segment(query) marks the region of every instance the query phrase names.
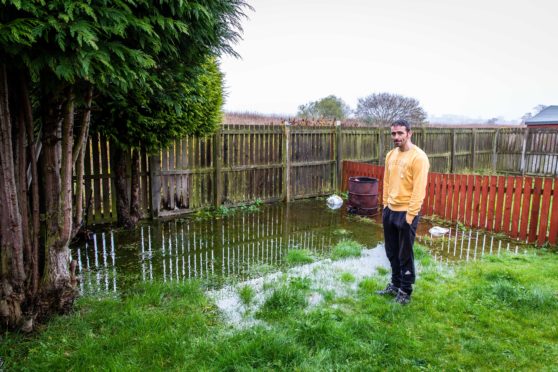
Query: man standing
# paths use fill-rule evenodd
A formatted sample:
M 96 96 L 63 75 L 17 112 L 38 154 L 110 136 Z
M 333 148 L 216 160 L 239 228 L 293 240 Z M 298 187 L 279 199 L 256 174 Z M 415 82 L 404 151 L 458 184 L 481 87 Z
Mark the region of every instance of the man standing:
M 412 290 L 412 285 L 415 281 L 415 271 L 413 247 L 417 227 L 419 220 L 419 214 L 426 191 L 427 177 L 430 164 L 426 153 L 411 142 L 412 131 L 409 122 L 405 120 L 397 120 L 391 124 L 391 136 L 395 146 L 386 156 L 385 163 L 383 194 L 383 212 L 382 217 L 384 233 L 386 254 L 390 262 L 392 271 L 391 281 L 384 290 L 376 292 L 381 295 L 391 295 L 396 296 L 395 301 L 403 305 L 410 302 Z

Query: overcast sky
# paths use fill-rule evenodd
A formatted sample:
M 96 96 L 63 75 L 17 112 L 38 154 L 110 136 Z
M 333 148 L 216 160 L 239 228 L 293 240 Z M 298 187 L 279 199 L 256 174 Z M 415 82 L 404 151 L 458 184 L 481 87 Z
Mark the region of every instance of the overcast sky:
M 235 47 L 242 59 L 223 57 L 220 65 L 225 75 L 227 96 L 225 111 L 245 111 L 272 114 L 295 115 L 299 105 L 333 94 L 341 98 L 354 110 L 358 99 L 373 93 L 388 92 L 416 98 L 430 116 L 461 115 L 476 118 L 502 117 L 507 120 L 518 119 L 539 104 L 558 104 L 558 0 L 321 0 L 247 0 L 254 7 L 243 24 L 244 29 L 243 40 Z

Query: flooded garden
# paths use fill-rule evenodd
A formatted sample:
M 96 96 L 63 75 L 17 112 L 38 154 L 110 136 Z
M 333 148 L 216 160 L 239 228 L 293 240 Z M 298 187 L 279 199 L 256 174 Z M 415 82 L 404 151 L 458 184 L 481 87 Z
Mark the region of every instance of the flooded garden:
M 290 203 L 249 206 L 232 210 L 203 211 L 178 219 L 143 222 L 135 231 L 98 229 L 89 241 L 74 245 L 71 252 L 78 263 L 80 296 L 72 313 L 54 318 L 36 335 L 13 334 L 2 336 L 0 356 L 10 370 L 132 369 L 227 370 L 352 370 L 419 369 L 510 369 L 549 370 L 558 355 L 558 324 L 556 254 L 545 249 L 533 249 L 503 236 L 491 235 L 457 226 L 445 226 L 445 235 L 432 234 L 439 221 L 422 220 L 415 245 L 417 280 L 413 301 L 405 307 L 375 293 L 389 280 L 389 266 L 383 247 L 383 236 L 379 216 L 363 217 L 347 214 L 346 209 L 330 210 L 321 198 Z
M 136 230 L 122 230 L 100 229 L 91 235 L 91 240 L 73 246 L 73 254 L 78 263 L 81 294 L 86 295 L 94 293 L 124 290 L 135 282 L 160 280 L 164 282 L 183 281 L 190 278 L 202 279 L 212 286 L 255 278 L 264 273 L 279 271 L 292 264 L 288 252 L 302 250 L 314 256 L 313 260 L 326 259 L 331 255 L 332 250 L 340 241 L 354 241 L 367 250 L 378 249 L 383 251 L 383 232 L 381 224 L 381 216 L 363 217 L 347 213 L 345 208 L 330 210 L 322 198 L 286 203 L 279 203 L 233 209 L 219 212 L 200 212 L 178 219 L 144 222 Z M 522 245 L 503 236 L 490 235 L 457 226 L 449 227 L 447 233 L 440 237 L 435 237 L 428 232 L 433 225 L 430 220 L 421 220 L 417 234 L 417 242 L 422 243 L 430 250 L 435 260 L 445 262 L 474 260 L 486 254 L 498 254 L 503 251 L 519 253 Z

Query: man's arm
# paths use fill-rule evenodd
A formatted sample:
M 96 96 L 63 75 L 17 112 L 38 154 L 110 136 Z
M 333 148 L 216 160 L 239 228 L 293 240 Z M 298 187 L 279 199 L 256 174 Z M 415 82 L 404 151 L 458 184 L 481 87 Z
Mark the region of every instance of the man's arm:
M 388 205 L 388 194 L 389 182 L 388 161 L 389 153 L 388 153 L 385 160 L 384 167 L 383 189 L 382 201 L 383 207 L 385 209 Z
M 406 219 L 407 223 L 411 224 L 415 216 L 417 216 L 420 211 L 426 193 L 426 189 L 428 178 L 428 173 L 430 165 L 427 157 L 421 155 L 414 159 L 412 167 L 413 175 L 413 189 L 409 203 L 408 212 L 407 210 Z

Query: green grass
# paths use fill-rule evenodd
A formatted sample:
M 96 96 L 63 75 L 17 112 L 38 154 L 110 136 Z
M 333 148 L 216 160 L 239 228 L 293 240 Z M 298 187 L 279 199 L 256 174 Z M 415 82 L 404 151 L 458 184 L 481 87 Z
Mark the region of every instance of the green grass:
M 73 314 L 54 319 L 35 335 L 3 334 L 0 343 L 0 354 L 6 370 L 219 370 L 420 370 L 555 370 L 558 356 L 558 253 L 534 251 L 519 255 L 487 256 L 482 261 L 456 264 L 448 268 L 434 263 L 424 248 L 416 246 L 420 270 L 411 304 L 404 306 L 396 305 L 392 299 L 374 295 L 386 283 L 379 277 L 371 277 L 360 282 L 356 294 L 341 298 L 331 295 L 317 306 L 309 307 L 307 301 L 310 285 L 308 278 L 292 278 L 276 283 L 271 294 L 256 314 L 263 324 L 237 330 L 224 323 L 215 307 L 206 296 L 198 283 L 168 284 L 159 283 L 140 285 L 122 297 L 80 298 Z M 343 273 L 338 280 L 348 279 L 350 273 Z
M 347 258 L 352 257 L 360 257 L 363 246 L 357 242 L 350 240 L 342 240 L 333 247 L 331 254 L 331 258 L 335 260 Z
M 250 305 L 253 301 L 256 294 L 254 288 L 248 285 L 243 285 L 243 286 L 239 288 L 238 293 L 241 300 L 244 305 Z
M 312 252 L 306 249 L 292 249 L 290 250 L 289 250 L 285 257 L 286 262 L 291 265 L 309 263 L 313 262 L 314 260 L 312 253 Z

